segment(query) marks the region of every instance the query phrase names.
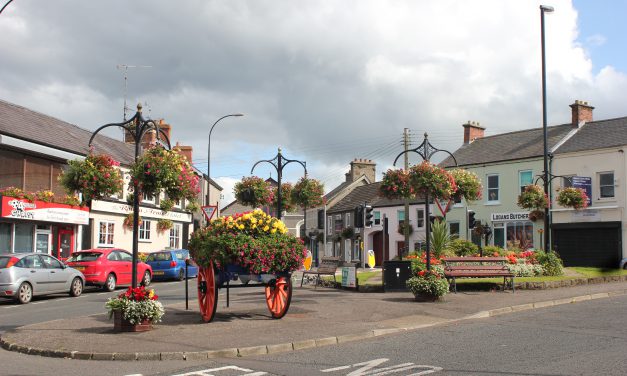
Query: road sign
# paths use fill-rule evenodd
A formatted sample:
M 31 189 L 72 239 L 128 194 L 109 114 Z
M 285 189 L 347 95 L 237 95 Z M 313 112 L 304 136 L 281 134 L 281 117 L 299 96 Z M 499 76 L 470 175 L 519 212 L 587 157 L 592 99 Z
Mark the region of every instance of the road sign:
M 208 222 L 210 221 L 217 210 L 217 205 L 210 205 L 206 206 L 202 206 L 203 215 L 204 214 Z

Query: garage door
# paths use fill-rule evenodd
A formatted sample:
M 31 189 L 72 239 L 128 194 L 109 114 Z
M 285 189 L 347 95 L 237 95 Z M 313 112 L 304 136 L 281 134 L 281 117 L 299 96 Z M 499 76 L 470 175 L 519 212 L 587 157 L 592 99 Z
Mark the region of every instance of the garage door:
M 621 250 L 621 222 L 600 222 L 598 223 L 585 223 L 553 224 L 553 239 L 554 249 L 560 254 L 565 266 L 584 266 L 617 268 L 620 262 Z

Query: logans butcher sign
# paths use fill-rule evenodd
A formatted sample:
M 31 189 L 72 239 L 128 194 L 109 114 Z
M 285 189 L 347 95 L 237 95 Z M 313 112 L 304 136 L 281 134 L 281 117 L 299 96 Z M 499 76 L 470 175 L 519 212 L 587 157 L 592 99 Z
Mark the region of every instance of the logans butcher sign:
M 529 212 L 512 212 L 508 213 L 492 213 L 491 216 L 493 222 L 498 221 L 504 221 L 529 220 Z

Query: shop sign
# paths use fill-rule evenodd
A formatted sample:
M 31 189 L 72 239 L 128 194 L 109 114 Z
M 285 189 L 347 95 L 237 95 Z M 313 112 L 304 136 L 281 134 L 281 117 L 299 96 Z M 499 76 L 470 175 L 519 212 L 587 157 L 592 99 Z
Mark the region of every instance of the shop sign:
M 509 212 L 505 213 L 492 213 L 491 216 L 493 222 L 498 221 L 524 221 L 529 220 L 529 212 Z
M 588 206 L 591 206 L 592 202 L 591 197 L 592 199 L 592 182 L 591 177 L 574 176 L 572 177 L 571 178 L 572 182 L 572 186 L 575 188 L 580 188 L 584 190 L 587 196 Z
M 192 222 L 192 217 L 191 213 L 171 211 L 165 212 L 158 208 L 149 208 L 140 206 L 140 211 L 139 213 L 141 217 L 152 218 L 160 218 L 169 219 L 178 222 L 185 222 L 189 223 Z M 108 201 L 93 200 L 91 206 L 92 211 L 101 211 L 119 214 L 128 214 L 133 212 L 133 207 L 124 203 L 118 202 L 106 202 Z
M 577 210 L 573 212 L 572 213 L 572 220 L 575 222 L 597 222 L 601 221 L 601 214 L 599 210 L 593 210 L 587 209 L 589 210 L 583 210 L 579 211 Z
M 0 212 L 0 217 L 5 218 L 13 218 L 27 220 L 62 223 L 67 223 L 85 225 L 89 224 L 89 209 L 86 207 L 75 207 L 68 205 L 56 203 L 49 203 L 36 200 L 32 202 L 25 199 L 20 199 L 12 197 L 2 196 Z

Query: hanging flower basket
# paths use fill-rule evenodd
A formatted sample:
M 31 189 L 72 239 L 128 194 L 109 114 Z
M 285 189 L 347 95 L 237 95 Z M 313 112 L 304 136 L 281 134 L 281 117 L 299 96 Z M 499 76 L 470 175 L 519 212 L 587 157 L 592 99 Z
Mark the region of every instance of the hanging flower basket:
M 453 175 L 447 171 L 427 161 L 423 161 L 423 162 L 410 168 L 410 184 L 416 194 L 428 194 L 432 197 L 439 199 L 448 199 L 452 197 L 458 189 Z
M 310 179 L 306 177 L 302 177 L 294 186 L 291 197 L 294 205 L 309 208 L 316 207 L 324 204 L 324 185 L 319 181 L 315 179 Z
M 529 213 L 529 220 L 533 222 L 544 219 L 544 211 L 538 210 L 534 210 Z
M 134 217 L 133 213 L 129 213 L 125 218 L 123 222 L 123 226 L 128 229 L 133 229 L 134 223 Z M 139 218 L 138 224 L 140 227 L 142 223 L 142 219 L 140 216 Z
M 161 233 L 162 233 L 169 230 L 173 227 L 173 221 L 168 219 L 159 219 L 157 222 L 157 231 Z
M 397 232 L 402 235 L 406 234 L 405 233 L 405 228 L 407 227 L 408 230 L 408 234 L 411 235 L 413 232 L 413 226 L 410 224 L 407 226 L 406 226 L 404 221 L 402 222 L 400 222 L 398 227 Z
M 293 198 L 293 187 L 291 183 L 281 183 L 281 202 L 282 210 L 289 212 L 293 212 L 296 210 L 296 206 L 294 205 L 292 200 Z M 277 187 L 273 187 L 271 197 L 272 199 L 270 204 L 273 208 L 277 206 L 278 195 L 278 191 Z
M 290 272 L 300 268 L 304 259 L 306 250 L 301 240 L 288 233 L 285 224 L 277 218 L 269 216 L 259 209 L 253 211 L 226 217 L 220 217 L 210 222 L 208 226 L 197 230 L 192 233 L 188 246 L 192 257 L 199 266 L 208 267 L 213 262 L 219 268 L 224 268 L 228 264 L 238 265 L 255 274 L 268 274 Z
M 545 194 L 542 187 L 535 185 L 527 185 L 522 193 L 518 197 L 518 206 L 524 209 L 535 210 L 542 210 L 548 207 L 548 198 Z
M 588 207 L 588 197 L 584 189 L 579 188 L 569 187 L 567 188 L 563 188 L 558 190 L 558 194 L 557 199 L 558 204 L 565 207 L 570 207 L 579 210 Z
M 159 146 L 155 146 L 145 151 L 143 155 L 133 165 L 130 172 L 132 179 L 129 186 L 132 190 L 133 184 L 136 181 L 140 190 L 144 194 L 156 196 L 163 190 L 167 195 L 169 199 L 175 201 L 181 199 L 194 200 L 200 191 L 199 180 L 192 167 L 184 156 L 175 151 L 165 149 Z
M 454 196 L 457 198 L 463 198 L 469 202 L 480 200 L 482 197 L 482 192 L 483 188 L 479 179 L 475 173 L 462 169 L 455 169 L 450 172 L 457 186 L 457 190 Z
M 241 181 L 235 184 L 234 189 L 235 199 L 242 205 L 254 207 L 259 207 L 270 204 L 272 201 L 272 192 L 269 183 L 256 176 L 250 177 L 243 177 Z
M 379 190 L 379 196 L 391 199 L 410 198 L 414 196 L 414 190 L 410 183 L 410 173 L 402 169 L 389 169 L 384 173 Z
M 82 194 L 82 203 L 88 203 L 95 199 L 111 196 L 122 192 L 123 180 L 119 168 L 119 163 L 106 154 L 97 155 L 91 154 L 83 160 L 76 160 L 68 161 L 68 169 L 63 172 L 60 176 L 60 183 L 69 194 L 74 194 L 74 192 L 78 192 Z
M 345 228 L 344 228 L 341 233 L 341 237 L 344 239 L 351 239 L 355 236 L 355 232 L 353 227 L 349 226 Z

